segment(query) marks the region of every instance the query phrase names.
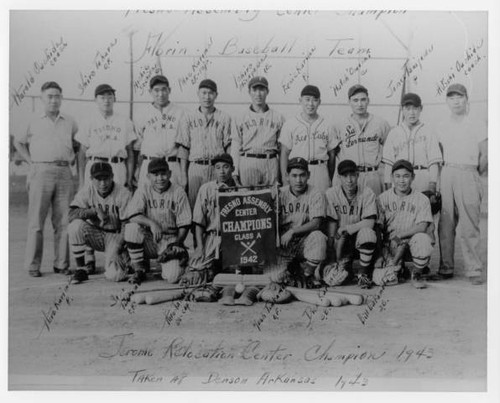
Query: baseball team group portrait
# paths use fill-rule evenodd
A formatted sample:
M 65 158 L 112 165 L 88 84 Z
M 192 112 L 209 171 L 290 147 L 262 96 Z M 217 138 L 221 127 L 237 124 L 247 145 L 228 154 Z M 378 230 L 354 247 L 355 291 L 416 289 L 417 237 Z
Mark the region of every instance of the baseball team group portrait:
M 41 11 L 10 11 L 9 141 L 9 390 L 328 391 L 399 391 L 482 392 L 487 391 L 488 179 L 488 11 L 332 10 L 175 10 Z

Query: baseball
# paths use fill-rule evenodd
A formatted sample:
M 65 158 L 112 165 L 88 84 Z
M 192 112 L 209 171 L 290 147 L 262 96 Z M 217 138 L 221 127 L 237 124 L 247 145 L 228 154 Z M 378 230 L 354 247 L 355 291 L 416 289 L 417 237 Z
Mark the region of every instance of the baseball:
M 245 287 L 245 286 L 242 282 L 238 283 L 235 287 L 235 289 L 236 293 L 242 293 L 244 291 Z

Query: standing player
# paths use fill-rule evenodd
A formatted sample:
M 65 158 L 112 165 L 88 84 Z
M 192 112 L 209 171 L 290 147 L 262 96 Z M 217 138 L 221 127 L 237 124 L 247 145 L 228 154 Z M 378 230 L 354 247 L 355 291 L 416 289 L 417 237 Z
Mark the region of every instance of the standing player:
M 193 208 L 200 185 L 215 180 L 215 167 L 212 161 L 214 157 L 225 152 L 231 145 L 231 117 L 214 106 L 218 94 L 216 83 L 208 78 L 200 82 L 198 92 L 200 106 L 194 113 L 187 115 L 176 141 L 179 146 L 179 157 L 189 160 L 189 170 L 183 174 L 188 176 L 188 194 L 190 203 Z
M 465 266 L 465 274 L 470 280 L 473 285 L 482 284 L 482 263 L 480 257 L 480 209 L 483 191 L 479 176 L 487 171 L 487 128 L 485 123 L 471 118 L 468 113 L 468 96 L 466 88 L 461 84 L 453 84 L 448 87 L 446 101 L 451 112 L 450 116 L 438 126 L 438 136 L 443 152 L 444 165 L 441 176 L 442 209 L 439 227 L 439 238 L 441 253 L 439 273 L 444 278 L 453 278 L 454 270 L 455 230 L 459 222 L 461 227 L 461 249 L 463 254 Z
M 370 187 L 378 196 L 383 190 L 382 179 L 379 173 L 379 165 L 381 161 L 383 152 L 383 146 L 390 129 L 389 124 L 383 119 L 368 112 L 369 99 L 368 94 L 368 90 L 363 86 L 358 84 L 351 87 L 348 91 L 348 99 L 353 113 L 335 125 L 335 147 L 338 147 L 338 162 L 347 159 L 354 161 L 358 167 L 360 173 L 359 180 L 360 187 Z
M 98 161 L 110 163 L 113 169 L 114 181 L 123 186 L 127 186 L 132 189 L 132 182 L 134 170 L 134 156 L 131 144 L 137 139 L 132 122 L 126 117 L 114 112 L 115 90 L 109 84 L 101 84 L 95 88 L 95 100 L 98 110 L 90 118 L 85 120 L 76 137 L 77 141 L 81 144 L 80 153 L 81 167 L 85 166 L 85 171 L 80 170 L 80 188 L 90 180 L 90 168 L 94 162 Z
M 425 288 L 426 286 L 422 279 L 422 273 L 428 264 L 433 249 L 430 236 L 426 233 L 428 225 L 433 222 L 429 199 L 420 192 L 414 191 L 411 186 L 415 176 L 412 164 L 405 160 L 397 160 L 392 167 L 392 175 L 393 187 L 381 194 L 378 198 L 379 223 L 382 230 L 385 266 L 398 266 L 397 272 L 401 269 L 403 261 L 409 251 L 414 265 L 414 270 L 412 274 L 413 284 L 416 288 Z M 374 271 L 374 281 L 379 285 L 384 284 L 384 279 L 376 281 L 376 276 Z
M 170 102 L 169 98 L 171 90 L 168 79 L 162 75 L 157 75 L 150 79 L 150 93 L 153 99 L 153 103 L 149 105 L 146 113 L 136 120 L 136 126 L 138 138 L 134 145 L 134 150 L 140 152 L 139 163 L 140 168 L 139 175 L 139 186 L 147 182 L 148 166 L 151 160 L 157 158 L 166 158 L 170 168 L 172 182 L 184 187 L 187 185 L 187 178 L 180 174 L 187 169 L 183 166 L 181 170 L 177 156 L 177 150 L 176 139 L 179 128 L 185 114 L 182 108 Z M 185 158 L 181 163 L 186 164 Z
M 154 259 L 161 255 L 167 248 L 172 246 L 182 248 L 191 223 L 191 211 L 186 193 L 180 186 L 170 182 L 171 172 L 167 163 L 164 158 L 152 159 L 148 166 L 148 183 L 138 188 L 128 206 L 126 215 L 129 221 L 125 228 L 125 239 L 131 260 L 131 265 L 135 272 L 129 281 L 133 283 L 140 284 L 145 278 L 145 257 Z
M 299 157 L 305 159 L 308 163 L 310 175 L 310 183 L 319 190 L 324 191 L 330 186 L 334 171 L 335 158 L 333 136 L 333 128 L 331 124 L 321 116 L 317 112 L 321 102 L 319 89 L 315 86 L 311 85 L 306 85 L 301 92 L 299 100 L 303 111 L 295 117 L 286 121 L 283 127 L 279 140 L 281 144 L 281 169 L 283 173 L 287 171 L 286 167 L 289 159 Z M 288 183 L 288 178 L 283 174 L 283 184 Z
M 360 288 L 370 288 L 369 267 L 371 263 L 377 240 L 376 232 L 373 230 L 377 216 L 376 196 L 369 187 L 362 188 L 358 186 L 358 179 L 359 175 L 356 164 L 350 160 L 343 160 L 338 166 L 338 172 L 340 183 L 333 186 L 326 191 L 326 206 L 328 223 L 329 250 L 334 252 L 337 263 L 344 270 L 350 271 L 355 252 L 359 252 L 360 264 L 360 269 L 357 276 Z
M 307 161 L 299 157 L 290 159 L 287 168 L 289 184 L 279 189 L 279 203 L 280 207 L 279 222 L 280 240 L 281 246 L 278 253 L 278 268 L 285 271 L 292 260 L 298 258 L 300 262 L 300 271 L 296 280 L 304 286 L 309 287 L 316 271 L 325 258 L 327 238 L 320 230 L 325 213 L 325 201 L 324 194 L 308 184 L 310 175 Z M 272 279 L 281 273 L 271 273 Z
M 78 192 L 70 206 L 68 233 L 71 249 L 76 262 L 77 269 L 74 277 L 84 279 L 89 274 L 94 274 L 96 268 L 85 263 L 85 251 L 87 247 L 105 253 L 105 277 L 110 280 L 117 281 L 123 281 L 127 274 L 125 260 L 121 255 L 124 251 L 124 242 L 121 222 L 124 218 L 125 209 L 132 196 L 131 192 L 126 188 L 113 180 L 114 176 L 112 166 L 106 162 L 96 162 L 91 166 L 90 173 L 91 180 Z
M 52 209 L 52 223 L 54 231 L 54 261 L 53 270 L 57 273 L 66 273 L 69 266 L 69 259 L 68 236 L 67 232 L 69 207 L 73 193 L 74 186 L 70 166 L 75 160 L 75 150 L 79 149 L 73 138 L 79 129 L 73 118 L 60 112 L 60 108 L 62 101 L 62 89 L 56 82 L 50 81 L 43 84 L 41 88 L 41 99 L 44 109 L 43 115 L 32 120 L 24 133 L 19 133 L 15 138 L 15 146 L 21 156 L 29 164 L 29 172 L 27 181 L 29 202 L 28 209 L 28 224 L 25 265 L 31 277 L 41 277 L 40 269 L 43 255 L 43 228 L 49 209 Z
M 279 180 L 278 141 L 279 134 L 284 122 L 284 116 L 270 108 L 266 102 L 269 91 L 269 85 L 266 78 L 258 76 L 251 79 L 248 86 L 252 103 L 248 111 L 241 116 L 233 120 L 234 124 L 231 131 L 231 153 L 235 166 L 235 175 L 237 179 L 243 186 L 272 185 Z
M 437 189 L 437 183 L 439 164 L 442 163 L 442 157 L 437 137 L 434 131 L 420 121 L 420 115 L 422 111 L 422 105 L 421 98 L 416 94 L 412 93 L 408 93 L 403 96 L 401 104 L 403 116 L 403 122 L 398 126 L 393 128 L 389 133 L 383 148 L 383 156 L 382 161 L 385 165 L 385 188 L 388 189 L 391 183 L 391 174 L 392 166 L 396 160 L 404 159 L 412 163 L 415 171 L 415 179 L 411 186 L 414 190 L 422 192 L 428 190 L 435 193 Z

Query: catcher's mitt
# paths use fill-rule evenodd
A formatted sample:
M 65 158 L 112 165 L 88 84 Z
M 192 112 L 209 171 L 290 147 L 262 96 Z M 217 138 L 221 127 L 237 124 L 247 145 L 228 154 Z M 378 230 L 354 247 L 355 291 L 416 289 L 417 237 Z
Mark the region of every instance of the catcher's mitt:
M 421 192 L 429 199 L 431 207 L 431 211 L 433 215 L 437 214 L 441 209 L 442 204 L 441 195 L 439 192 L 434 192 L 429 190 Z
M 219 290 L 212 286 L 202 286 L 204 287 L 195 288 L 190 295 L 190 299 L 195 301 L 198 302 L 213 302 L 217 301 L 218 293 L 219 295 Z
M 266 302 L 276 303 L 279 304 L 288 302 L 292 297 L 291 292 L 279 284 L 274 283 L 270 283 L 257 294 L 257 299 Z
M 338 286 L 344 283 L 347 278 L 349 274 L 347 270 L 343 266 L 336 263 L 330 263 L 324 267 L 323 272 L 323 279 L 322 277 L 323 282 L 330 286 Z
M 199 270 L 192 270 L 186 271 L 184 275 L 180 278 L 179 284 L 183 286 L 194 285 L 200 285 L 208 283 L 212 281 L 214 277 L 214 271 L 211 269 L 203 269 Z
M 387 266 L 380 268 L 375 268 L 373 272 L 372 280 L 375 284 L 380 286 L 384 285 L 387 286 L 394 285 L 398 284 L 398 272 L 402 266 L 396 265 L 390 265 L 392 266 Z
M 186 266 L 189 259 L 188 251 L 183 245 L 175 244 L 170 244 L 159 256 L 157 260 L 159 263 L 163 263 L 167 262 L 171 260 L 179 260 L 181 266 Z

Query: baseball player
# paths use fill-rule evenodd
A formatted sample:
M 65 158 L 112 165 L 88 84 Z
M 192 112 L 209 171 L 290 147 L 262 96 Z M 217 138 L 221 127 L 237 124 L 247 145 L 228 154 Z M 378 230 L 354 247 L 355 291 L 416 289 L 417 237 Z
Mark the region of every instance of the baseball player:
M 370 187 L 378 196 L 383 190 L 382 179 L 379 173 L 379 165 L 382 159 L 383 150 L 383 146 L 390 129 L 389 124 L 383 119 L 368 112 L 369 99 L 368 90 L 363 86 L 358 84 L 351 87 L 348 91 L 348 99 L 352 110 L 352 114 L 339 122 L 335 124 L 335 136 L 334 144 L 338 153 L 338 162 L 347 159 L 354 161 L 358 167 L 360 173 L 359 180 L 360 187 Z M 337 177 L 333 180 L 338 180 Z
M 71 250 L 75 259 L 77 268 L 74 277 L 85 279 L 89 274 L 95 274 L 95 266 L 86 264 L 85 257 L 85 251 L 87 247 L 105 253 L 105 277 L 110 280 L 123 281 L 127 275 L 126 260 L 122 253 L 125 252 L 121 221 L 124 217 L 126 207 L 132 196 L 130 190 L 118 183 L 114 182 L 113 166 L 106 162 L 95 162 L 90 169 L 90 180 L 76 195 L 70 206 L 68 233 Z
M 279 250 L 277 269 L 286 271 L 292 259 L 300 259 L 300 270 L 297 277 L 299 285 L 309 287 L 314 274 L 326 256 L 327 237 L 320 230 L 325 214 L 325 198 L 323 193 L 308 184 L 310 174 L 307 161 L 299 156 L 289 160 L 287 170 L 289 185 L 279 188 L 279 204 L 280 208 L 279 217 L 280 246 Z M 281 273 L 271 273 L 271 280 Z
M 383 240 L 383 255 L 387 266 L 397 266 L 399 271 L 406 256 L 409 252 L 415 268 L 412 273 L 413 285 L 417 288 L 425 288 L 426 286 L 422 279 L 422 273 L 427 266 L 433 249 L 431 239 L 426 232 L 428 225 L 433 222 L 429 199 L 420 192 L 413 190 L 411 186 L 415 176 L 413 164 L 406 160 L 398 160 L 392 166 L 392 174 L 393 188 L 382 193 L 378 198 L 378 221 L 381 227 Z
M 465 274 L 474 286 L 482 283 L 481 275 L 483 266 L 479 255 L 480 229 L 480 207 L 482 199 L 483 191 L 479 176 L 487 171 L 487 128 L 485 123 L 471 118 L 468 113 L 469 106 L 467 89 L 461 84 L 451 84 L 447 90 L 446 101 L 452 114 L 437 127 L 439 141 L 443 151 L 444 165 L 441 174 L 442 209 L 439 226 L 439 238 L 441 254 L 440 268 L 438 274 L 445 278 L 451 278 L 454 273 L 454 257 L 455 235 L 456 226 L 460 222 L 461 230 L 461 248 L 463 255 L 465 267 Z
M 279 172 L 278 149 L 278 142 L 279 134 L 284 122 L 284 118 L 281 114 L 270 108 L 266 102 L 269 91 L 269 85 L 266 77 L 256 76 L 251 79 L 248 86 L 252 103 L 249 109 L 241 116 L 233 120 L 233 126 L 231 130 L 231 153 L 235 166 L 234 175 L 237 181 L 244 186 L 267 185 L 272 185 L 278 181 L 280 176 Z
M 301 105 L 302 109 L 301 113 L 295 117 L 286 121 L 281 132 L 279 140 L 281 144 L 281 168 L 283 173 L 287 171 L 287 165 L 289 158 L 301 157 L 309 163 L 310 182 L 315 188 L 324 192 L 330 186 L 334 171 L 335 157 L 333 137 L 333 126 L 323 117 L 318 114 L 318 109 L 321 103 L 320 94 L 318 87 L 311 85 L 306 85 L 301 92 L 299 101 Z M 288 180 L 287 176 L 283 174 L 283 183 L 287 184 Z
M 212 158 L 223 153 L 230 148 L 231 140 L 231 117 L 214 106 L 218 93 L 216 84 L 213 80 L 205 79 L 199 83 L 198 96 L 200 105 L 194 113 L 188 114 L 182 125 L 176 140 L 179 147 L 179 157 L 189 160 L 188 172 L 184 173 L 188 178 L 188 193 L 190 204 L 194 206 L 200 185 L 215 180 L 215 173 Z
M 171 173 L 171 181 L 174 183 L 184 187 L 187 185 L 187 178 L 180 173 L 186 171 L 184 164 L 188 163 L 183 158 L 179 163 L 177 155 L 178 148 L 176 141 L 179 126 L 185 117 L 185 113 L 182 108 L 170 102 L 169 98 L 171 90 L 168 79 L 162 75 L 158 75 L 151 78 L 150 83 L 150 93 L 153 99 L 153 103 L 148 108 L 147 112 L 135 120 L 138 137 L 138 139 L 134 144 L 134 150 L 140 153 L 138 166 L 140 166 L 139 177 L 138 181 L 141 186 L 147 182 L 148 166 L 151 160 L 157 158 L 165 158 L 168 162 Z M 182 170 L 180 164 L 183 164 Z
M 115 90 L 109 84 L 101 84 L 95 88 L 95 100 L 98 110 L 90 118 L 86 119 L 76 136 L 76 140 L 81 144 L 80 150 L 81 166 L 85 166 L 85 172 L 81 169 L 80 176 L 80 188 L 90 180 L 90 169 L 93 163 L 97 161 L 110 163 L 113 169 L 113 176 L 116 183 L 132 188 L 132 182 L 134 170 L 134 155 L 131 144 L 137 139 L 132 121 L 126 117 L 114 112 Z
M 182 187 L 170 182 L 171 172 L 168 164 L 164 158 L 158 158 L 150 161 L 148 165 L 148 183 L 138 188 L 128 206 L 126 216 L 129 221 L 126 225 L 124 235 L 131 261 L 131 265 L 135 273 L 129 280 L 132 283 L 140 284 L 145 278 L 145 272 L 146 268 L 144 258 L 157 258 L 169 247 L 175 246 L 182 248 L 191 223 L 192 215 L 187 196 Z
M 329 250 L 334 251 L 336 260 L 343 269 L 350 271 L 355 250 L 359 253 L 360 269 L 357 276 L 358 284 L 361 288 L 371 288 L 371 283 L 369 269 L 377 241 L 377 237 L 374 228 L 377 216 L 377 207 L 375 194 L 369 187 L 361 188 L 358 184 L 359 173 L 356 164 L 350 160 L 343 160 L 338 166 L 337 170 L 341 185 L 335 185 L 326 191 L 326 212 L 328 223 Z
M 189 271 L 185 275 L 183 282 L 189 284 L 199 284 L 210 281 L 216 268 L 216 259 L 217 251 L 220 251 L 221 241 L 220 234 L 220 221 L 217 204 L 217 190 L 223 187 L 232 187 L 236 185 L 232 175 L 234 171 L 234 164 L 231 155 L 227 153 L 222 153 L 212 158 L 212 162 L 216 179 L 202 185 L 199 190 L 193 212 L 193 222 L 195 226 L 197 245 L 191 258 L 189 265 Z
M 57 273 L 67 273 L 69 265 L 69 254 L 67 228 L 69 207 L 73 193 L 73 181 L 70 166 L 75 160 L 75 153 L 78 149 L 78 144 L 74 141 L 74 137 L 78 130 L 77 124 L 72 117 L 60 112 L 60 108 L 62 101 L 62 88 L 55 81 L 50 81 L 43 84 L 41 88 L 41 99 L 44 109 L 43 114 L 30 122 L 25 132 L 16 134 L 14 144 L 21 157 L 28 163 L 29 167 L 27 182 L 29 201 L 28 210 L 28 224 L 25 265 L 31 277 L 41 277 L 40 269 L 43 255 L 43 230 L 46 217 L 50 207 L 52 211 L 52 223 L 54 230 L 54 261 L 53 270 Z
M 391 174 L 392 166 L 396 160 L 404 159 L 413 164 L 415 172 L 415 179 L 412 184 L 413 189 L 420 192 L 428 190 L 436 193 L 439 166 L 442 162 L 442 157 L 436 133 L 431 128 L 420 121 L 420 115 L 423 109 L 421 98 L 416 94 L 412 93 L 408 93 L 403 96 L 401 104 L 403 117 L 403 121 L 399 126 L 395 127 L 390 131 L 384 144 L 382 161 L 385 165 L 385 189 L 389 189 L 391 182 Z

